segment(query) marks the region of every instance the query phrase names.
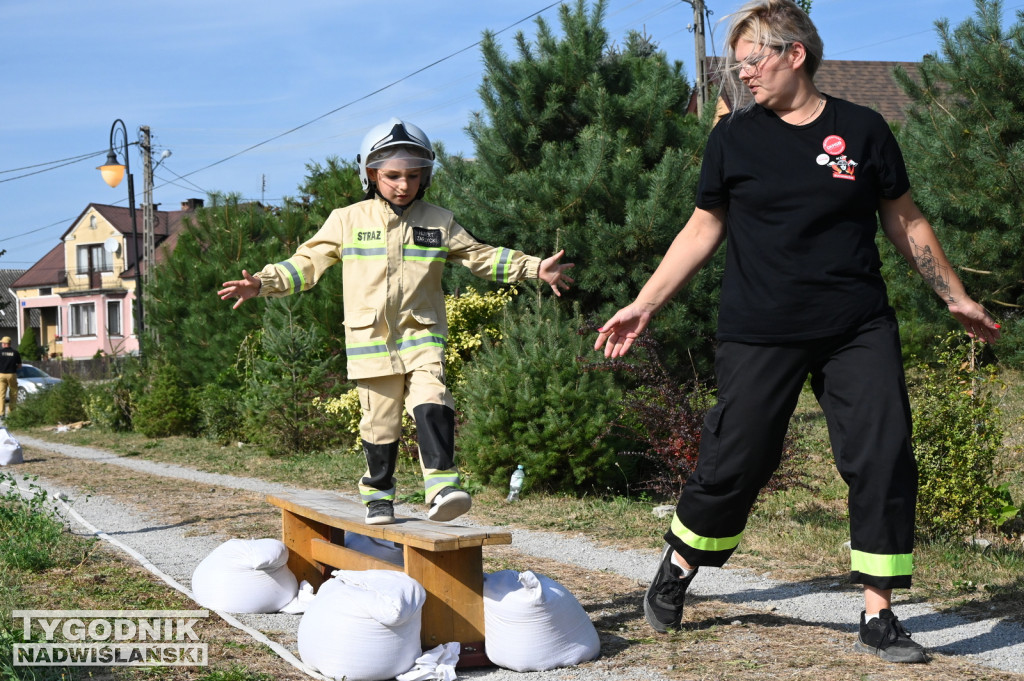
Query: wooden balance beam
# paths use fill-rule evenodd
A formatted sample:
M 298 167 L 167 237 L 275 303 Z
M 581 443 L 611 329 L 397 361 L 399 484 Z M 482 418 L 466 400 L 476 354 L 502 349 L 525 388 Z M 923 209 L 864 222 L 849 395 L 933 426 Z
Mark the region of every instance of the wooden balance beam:
M 330 492 L 302 491 L 267 495 L 267 502 L 282 509 L 282 540 L 289 550 L 289 567 L 299 581 L 306 580 L 317 589 L 329 576 L 331 569 L 354 570 L 385 569 L 402 571 L 422 585 L 427 594 L 422 613 L 421 645 L 424 651 L 448 642 L 459 642 L 461 646 L 460 667 L 488 664 L 484 651 L 484 630 L 482 546 L 511 544 L 511 532 L 468 527 L 398 516 L 392 525 L 365 525 L 365 506 Z M 404 565 L 398 565 L 343 546 L 345 532 L 353 532 L 367 537 L 390 541 L 403 546 Z

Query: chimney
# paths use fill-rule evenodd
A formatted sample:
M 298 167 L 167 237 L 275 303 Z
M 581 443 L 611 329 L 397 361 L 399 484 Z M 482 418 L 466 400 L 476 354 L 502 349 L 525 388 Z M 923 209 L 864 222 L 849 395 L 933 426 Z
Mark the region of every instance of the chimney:
M 191 198 L 181 202 L 181 210 L 188 212 L 194 212 L 195 210 L 204 206 L 204 200 L 199 198 Z

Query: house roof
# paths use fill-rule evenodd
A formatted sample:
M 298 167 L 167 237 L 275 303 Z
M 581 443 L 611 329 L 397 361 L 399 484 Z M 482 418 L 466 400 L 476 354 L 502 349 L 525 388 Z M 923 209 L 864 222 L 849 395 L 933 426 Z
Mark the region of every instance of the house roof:
M 0 317 L 0 327 L 11 330 L 11 335 L 14 336 L 17 330 L 17 320 L 18 302 L 16 297 L 11 291 L 13 283 L 27 272 L 23 269 L 0 269 L 0 301 L 7 304 L 2 308 L 6 313 Z M 39 326 L 39 310 L 33 309 L 28 311 L 28 326 Z
M 7 303 L 8 307 L 17 307 L 17 300 L 10 290 L 13 283 L 20 277 L 25 274 L 26 270 L 22 269 L 0 269 L 0 303 Z
M 814 78 L 815 84 L 822 93 L 875 109 L 889 122 L 905 122 L 907 108 L 913 103 L 896 82 L 892 74 L 896 66 L 901 66 L 912 76 L 916 76 L 919 63 L 915 62 L 842 60 L 823 60 Z M 713 83 L 719 82 L 719 74 L 724 62 L 721 57 L 708 57 L 708 70 Z M 691 102 L 690 111 L 696 111 L 695 97 Z
M 194 213 L 194 208 L 203 204 L 199 202 L 193 206 L 174 211 L 156 211 L 156 223 L 154 227 L 154 257 L 156 264 L 166 261 L 168 249 L 172 253 L 177 241 L 178 237 L 184 228 L 184 218 Z M 121 276 L 127 278 L 132 278 L 136 276 L 134 249 L 132 245 L 132 239 L 128 238 L 125 243 L 128 247 L 129 261 L 130 265 Z M 126 236 L 131 237 L 130 216 L 127 224 L 129 225 Z M 139 240 L 141 248 L 142 242 L 142 236 L 140 231 Z M 143 263 L 143 270 L 147 265 Z
M 0 269 L 0 297 L 7 299 L 14 300 L 10 296 L 9 289 L 14 281 L 27 272 L 23 269 Z
M 907 109 L 913 103 L 891 75 L 897 66 L 903 67 L 911 76 L 916 75 L 918 63 L 911 62 L 835 60 L 824 60 L 815 76 L 814 81 L 819 90 L 827 94 L 875 109 L 889 122 L 905 122 Z
M 71 223 L 67 230 L 61 235 L 61 241 L 41 259 L 10 284 L 12 288 L 29 288 L 66 285 L 66 267 L 63 241 L 90 209 L 94 209 L 125 237 L 126 260 L 129 266 L 120 276 L 130 279 L 136 277 L 136 258 L 130 209 L 127 207 L 90 203 Z M 183 203 L 180 211 L 154 211 L 155 260 L 160 263 L 165 256 L 161 247 L 171 237 L 175 237 L 183 228 L 183 218 L 204 204 L 201 199 L 192 199 Z M 143 241 L 142 209 L 136 208 L 136 227 L 140 249 Z
M 64 257 L 64 247 L 62 242 L 58 244 L 14 281 L 10 284 L 11 288 L 33 288 L 63 285 L 66 281 L 66 277 Z

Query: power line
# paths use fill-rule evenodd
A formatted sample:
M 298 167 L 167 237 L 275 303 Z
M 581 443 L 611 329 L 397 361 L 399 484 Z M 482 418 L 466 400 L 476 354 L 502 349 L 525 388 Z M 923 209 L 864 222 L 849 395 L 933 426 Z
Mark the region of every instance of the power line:
M 0 184 L 23 178 L 39 174 L 96 157 L 107 153 L 104 151 L 76 157 L 70 160 L 65 160 L 65 162 L 50 162 L 60 164 L 56 165 L 20 175 L 0 180 Z M 28 167 L 39 167 L 45 165 L 51 165 L 46 163 Z M 1 172 L 15 172 L 14 170 Z
M 366 100 L 434 67 L 482 44 L 482 39 L 474 43 L 437 60 L 367 94 L 353 100 L 290 129 L 250 146 L 235 153 L 184 175 L 182 179 L 214 167 L 295 132 L 349 107 Z M 540 14 L 556 6 L 562 4 L 562 0 L 558 0 L 494 33 L 494 35 L 499 35 Z
M 97 151 L 68 158 L 16 168 L 5 170 L 0 170 L 0 174 L 3 174 L 36 168 L 66 162 L 74 162 L 76 161 L 94 157 L 107 152 L 103 151 Z
M 367 94 L 281 133 L 250 146 L 242 150 L 184 175 L 173 174 L 185 182 L 188 177 L 221 164 L 304 128 L 316 122 L 378 94 L 482 44 L 480 40 L 431 63 Z M 552 3 L 494 33 L 494 35 L 499 35 L 561 4 L 561 0 Z M 7 241 L 51 228 L 66 223 L 66 219 L 26 232 L 17 236 L 0 239 L 1 242 Z M 107 152 L 102 151 L 73 158 L 62 164 L 66 165 L 97 156 Z M 5 182 L 35 174 L 46 170 L 6 179 L 0 182 Z M 3 172 L 11 172 L 30 168 L 26 167 Z M 31 168 L 51 164 L 39 164 Z M 62 163 L 59 161 L 50 163 Z
M 63 219 L 45 226 L 24 232 L 15 236 L 0 239 L 0 242 L 10 241 L 11 240 L 21 238 L 30 234 L 36 233 L 53 227 L 67 223 L 69 219 Z
M 173 175 L 177 178 L 189 184 L 193 188 L 205 194 L 209 194 L 212 193 L 206 190 L 172 170 L 165 164 L 162 168 Z M 180 188 L 187 188 L 170 181 L 164 180 L 165 184 L 160 186 L 172 185 L 177 186 Z

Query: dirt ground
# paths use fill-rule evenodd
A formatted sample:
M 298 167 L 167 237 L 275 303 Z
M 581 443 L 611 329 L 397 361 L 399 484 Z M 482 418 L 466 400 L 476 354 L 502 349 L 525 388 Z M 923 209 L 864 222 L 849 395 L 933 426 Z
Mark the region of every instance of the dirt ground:
M 666 635 L 656 635 L 644 621 L 641 603 L 647 584 L 606 572 L 593 571 L 519 553 L 514 546 L 486 547 L 485 570 L 530 569 L 562 583 L 580 601 L 600 634 L 602 653 L 598 660 L 586 664 L 598 677 L 606 670 L 622 671 L 640 667 L 657 671 L 667 678 L 680 680 L 787 679 L 814 681 L 982 680 L 1021 681 L 1024 675 L 997 671 L 954 657 L 938 655 L 927 665 L 897 666 L 853 651 L 853 633 L 805 623 L 777 614 L 700 597 L 688 599 L 682 631 Z M 280 512 L 266 503 L 260 494 L 138 473 L 111 464 L 70 459 L 56 453 L 29 447 L 20 472 L 81 489 L 81 493 L 108 496 L 184 527 L 193 534 L 247 538 L 279 536 Z M 201 637 L 210 643 L 210 660 L 219 666 L 236 663 L 279 679 L 308 678 L 241 632 L 212 617 Z M 181 670 L 160 678 L 187 679 L 196 671 Z M 82 466 L 90 466 L 86 476 Z

